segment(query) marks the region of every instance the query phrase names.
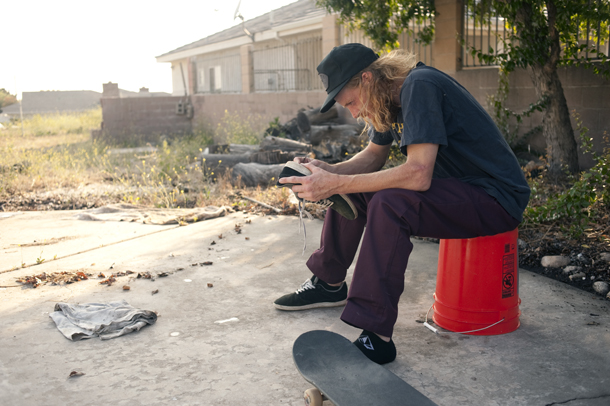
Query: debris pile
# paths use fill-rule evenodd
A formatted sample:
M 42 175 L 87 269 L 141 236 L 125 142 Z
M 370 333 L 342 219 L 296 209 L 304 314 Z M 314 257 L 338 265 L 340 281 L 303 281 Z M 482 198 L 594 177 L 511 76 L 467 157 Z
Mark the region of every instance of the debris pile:
M 295 118 L 282 125 L 278 124 L 267 129 L 266 136 L 259 145 L 211 145 L 199 157 L 201 167 L 207 177 L 215 178 L 232 169 L 231 179 L 234 184 L 240 184 L 248 187 L 267 186 L 279 175 L 283 164 L 300 156 L 306 156 L 330 163 L 335 163 L 343 161 L 360 151 L 367 140 L 366 135 L 362 135 L 363 128 L 362 124 L 351 124 L 340 118 L 336 106 L 323 114 L 317 108 L 301 109 Z
M 89 279 L 93 275 L 80 271 L 69 272 L 64 270 L 63 272 L 43 273 L 36 275 L 26 276 L 17 278 L 16 281 L 26 285 L 31 285 L 33 289 L 43 284 L 45 285 L 50 283 L 52 285 L 69 284 Z

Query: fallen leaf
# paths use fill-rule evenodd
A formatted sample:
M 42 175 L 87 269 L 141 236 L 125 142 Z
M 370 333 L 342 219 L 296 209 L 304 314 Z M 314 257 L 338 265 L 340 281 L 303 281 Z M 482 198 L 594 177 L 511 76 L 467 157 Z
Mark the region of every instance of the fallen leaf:
M 103 284 L 108 284 L 106 285 L 111 286 L 115 281 L 116 283 L 116 278 L 112 277 L 110 277 L 98 283 Z
M 151 292 L 152 296 L 153 295 L 158 293 L 160 291 L 157 289 Z
M 211 261 L 206 261 L 199 264 L 202 266 L 208 266 L 213 264 L 213 262 Z
M 69 378 L 76 377 L 80 376 L 85 375 L 85 374 L 86 373 L 77 371 L 73 371 L 69 374 Z
M 123 290 L 130 290 L 130 286 L 126 285 L 124 285 L 123 288 Z

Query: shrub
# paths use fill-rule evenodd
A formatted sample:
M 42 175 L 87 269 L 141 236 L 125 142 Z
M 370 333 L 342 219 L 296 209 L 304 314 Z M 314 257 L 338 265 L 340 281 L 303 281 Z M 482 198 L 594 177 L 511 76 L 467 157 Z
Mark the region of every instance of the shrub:
M 604 146 L 602 154 L 597 154 L 593 149 L 593 139 L 588 136 L 588 129 L 584 127 L 578 115 L 573 114 L 577 126 L 576 130 L 580 137 L 583 150 L 592 155 L 595 165 L 590 169 L 577 175 L 569 177 L 570 186 L 564 190 L 551 194 L 537 205 L 530 204 L 524 214 L 524 224 L 538 224 L 562 221 L 559 228 L 573 238 L 579 238 L 589 226 L 591 222 L 604 215 L 609 208 L 607 204 L 610 198 L 610 192 L 608 186 L 610 179 L 610 152 L 608 135 L 604 133 Z M 532 181 L 531 186 L 533 199 L 537 199 L 540 194 L 544 195 L 544 181 L 540 178 Z
M 264 135 L 268 122 L 264 118 L 259 115 L 249 115 L 245 117 L 240 116 L 237 112 L 230 113 L 227 109 L 225 113 L 217 126 L 215 133 L 215 139 L 218 144 L 249 144 L 254 145 L 260 143 Z

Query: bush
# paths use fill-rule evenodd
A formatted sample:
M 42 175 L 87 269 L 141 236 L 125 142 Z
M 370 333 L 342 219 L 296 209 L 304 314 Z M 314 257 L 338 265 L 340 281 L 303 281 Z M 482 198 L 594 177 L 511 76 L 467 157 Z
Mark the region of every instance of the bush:
M 219 144 L 247 144 L 254 145 L 259 144 L 263 137 L 268 123 L 264 118 L 259 115 L 249 115 L 245 118 L 241 117 L 239 113 L 235 112 L 231 113 L 225 109 L 225 114 L 217 126 L 215 133 L 215 141 Z
M 591 224 L 606 215 L 609 209 L 610 190 L 607 186 L 610 180 L 610 152 L 608 135 L 604 133 L 604 146 L 602 154 L 594 153 L 592 138 L 588 137 L 588 129 L 582 126 L 582 122 L 577 114 L 573 114 L 584 152 L 592 154 L 595 164 L 591 169 L 577 175 L 568 177 L 569 183 L 567 187 L 563 189 L 544 197 L 548 190 L 542 177 L 531 181 L 532 197 L 530 204 L 524 214 L 524 224 L 539 224 L 560 222 L 560 228 L 572 238 L 579 238 Z

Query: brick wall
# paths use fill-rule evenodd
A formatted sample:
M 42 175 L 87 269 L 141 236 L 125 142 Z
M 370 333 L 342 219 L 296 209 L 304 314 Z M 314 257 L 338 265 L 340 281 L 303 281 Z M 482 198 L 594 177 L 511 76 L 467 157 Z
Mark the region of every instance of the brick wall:
M 115 141 L 127 141 L 147 139 L 153 140 L 160 135 L 178 134 L 192 132 L 191 121 L 186 115 L 176 115 L 176 104 L 185 98 L 180 97 L 147 97 L 121 98 L 101 98 L 102 112 L 102 132 L 100 136 Z

